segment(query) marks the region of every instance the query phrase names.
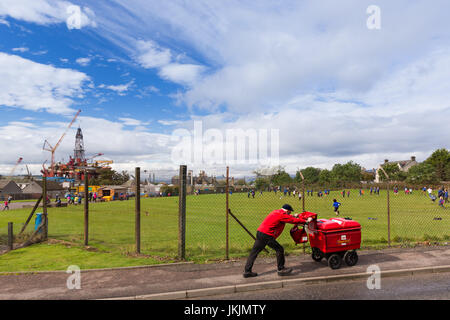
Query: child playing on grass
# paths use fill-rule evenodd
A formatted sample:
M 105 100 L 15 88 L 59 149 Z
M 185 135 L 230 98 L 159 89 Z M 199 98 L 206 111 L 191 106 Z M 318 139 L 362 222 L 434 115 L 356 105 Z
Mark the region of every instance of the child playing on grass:
M 444 200 L 443 196 L 441 196 L 439 202 L 439 206 L 443 208 L 444 208 Z
M 338 214 L 339 216 L 339 206 L 342 204 L 336 201 L 338 200 L 334 199 L 333 200 L 334 213 L 335 211 L 337 216 Z

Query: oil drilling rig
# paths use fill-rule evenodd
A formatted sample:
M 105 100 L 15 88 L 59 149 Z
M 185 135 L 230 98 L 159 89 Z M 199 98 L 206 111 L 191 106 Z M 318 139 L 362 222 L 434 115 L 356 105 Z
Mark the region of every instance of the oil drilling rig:
M 45 163 L 44 161 L 42 175 L 53 180 L 60 180 L 83 181 L 85 172 L 87 172 L 89 179 L 98 176 L 102 170 L 110 170 L 112 169 L 108 166 L 114 162 L 110 160 L 95 161 L 93 159 L 104 154 L 102 153 L 98 153 L 86 159 L 84 145 L 83 134 L 80 126 L 78 129 L 75 138 L 75 145 L 73 157 L 69 155 L 69 161 L 66 163 L 58 162 L 57 164 L 54 160 L 56 150 L 69 129 L 75 121 L 81 110 L 79 110 L 54 148 L 45 139 L 43 150 L 51 151 L 51 164 L 49 168 L 45 168 Z

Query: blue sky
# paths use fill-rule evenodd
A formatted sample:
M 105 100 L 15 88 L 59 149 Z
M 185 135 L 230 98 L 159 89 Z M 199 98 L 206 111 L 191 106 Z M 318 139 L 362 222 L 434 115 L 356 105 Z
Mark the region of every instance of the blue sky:
M 114 121 L 120 118 L 135 117 L 153 122 L 152 128 L 157 131 L 165 128 L 156 122 L 166 116 L 168 120 L 176 118 L 185 119 L 187 115 L 186 108 L 180 107 L 173 110 L 173 98 L 168 96 L 180 89 L 180 85 L 163 80 L 150 70 L 144 69 L 133 63 L 110 43 L 88 30 L 69 30 L 66 25 L 62 23 L 48 26 L 43 26 L 11 19 L 11 26 L 1 25 L 1 50 L 6 53 L 16 55 L 40 64 L 49 65 L 60 68 L 77 70 L 87 75 L 95 87 L 84 90 L 85 95 L 80 99 L 75 98 L 70 108 L 75 110 L 82 109 L 83 115 L 99 117 Z M 12 106 L 1 120 L 3 124 L 31 115 L 28 111 L 24 111 Z M 47 121 L 61 121 L 62 119 L 58 112 L 50 112 L 40 111 L 36 116 Z M 126 86 L 123 92 L 102 88 L 102 86 Z
M 57 151 L 56 160 L 67 159 L 72 152 L 76 127 L 80 125 L 85 133 L 87 154 L 104 153 L 106 159 L 114 159 L 116 169 L 132 170 L 136 165 L 149 170 L 175 170 L 179 164 L 174 162 L 171 153 L 176 142 L 171 139 L 176 129 L 192 130 L 195 121 L 202 121 L 203 128 L 224 132 L 228 129 L 280 130 L 279 148 L 280 162 L 290 172 L 309 165 L 325 168 L 352 160 L 368 168 L 375 167 L 385 159 L 402 160 L 415 156 L 421 162 L 436 148 L 448 147 L 450 134 L 447 128 L 450 111 L 450 94 L 448 76 L 450 72 L 450 23 L 447 19 L 450 5 L 447 1 L 435 1 L 432 6 L 426 1 L 375 1 L 380 8 L 381 28 L 374 30 L 367 27 L 369 1 L 257 1 L 169 1 L 119 0 L 103 1 L 21 0 L 1 0 L 0 5 L 0 130 L 1 137 L 0 173 L 7 173 L 20 155 L 36 172 L 50 155 L 41 149 L 45 139 L 56 142 L 78 109 L 83 111 Z M 192 169 L 223 170 L 224 164 L 197 163 Z M 233 168 L 236 174 L 250 174 L 256 166 L 243 164 Z M 72 20 L 74 5 L 80 10 L 79 20 Z

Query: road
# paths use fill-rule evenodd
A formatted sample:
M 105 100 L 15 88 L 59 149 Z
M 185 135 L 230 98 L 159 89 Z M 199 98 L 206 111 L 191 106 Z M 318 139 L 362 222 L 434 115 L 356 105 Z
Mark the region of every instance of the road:
M 380 289 L 368 289 L 366 280 L 343 281 L 331 283 L 317 284 L 307 284 L 279 289 L 263 290 L 225 295 L 220 295 L 200 298 L 203 300 L 301 300 L 305 299 L 310 300 L 411 300 L 450 300 L 450 273 L 437 273 L 435 274 L 424 274 L 413 276 L 394 277 L 382 278 L 380 282 Z

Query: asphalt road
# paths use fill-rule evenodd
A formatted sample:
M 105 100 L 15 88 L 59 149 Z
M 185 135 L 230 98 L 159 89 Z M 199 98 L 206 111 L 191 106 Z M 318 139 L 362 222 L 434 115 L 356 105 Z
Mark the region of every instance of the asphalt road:
M 450 300 L 450 273 L 436 273 L 434 274 L 423 274 L 415 276 L 391 277 L 381 279 L 380 284 L 380 289 L 368 289 L 367 284 L 367 280 L 362 280 L 344 281 L 320 284 L 307 284 L 295 286 L 287 288 L 266 290 L 204 297 L 200 300 Z

